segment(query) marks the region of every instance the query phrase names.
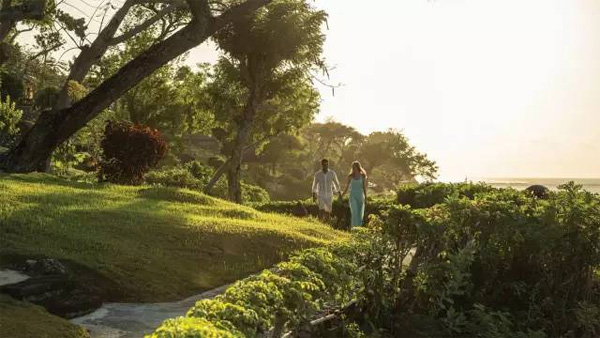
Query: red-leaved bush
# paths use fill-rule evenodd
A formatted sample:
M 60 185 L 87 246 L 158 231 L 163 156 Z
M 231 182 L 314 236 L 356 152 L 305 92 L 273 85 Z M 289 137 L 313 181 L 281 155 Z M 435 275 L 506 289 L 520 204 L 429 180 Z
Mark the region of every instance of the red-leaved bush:
M 161 133 L 157 130 L 143 125 L 135 125 L 127 122 L 119 121 L 107 121 L 104 136 L 101 142 L 101 147 L 103 151 L 103 156 L 100 164 L 99 179 L 102 181 L 107 181 L 119 184 L 137 185 L 143 183 L 144 178 L 144 174 L 157 164 L 165 155 L 168 148 L 167 144 Z

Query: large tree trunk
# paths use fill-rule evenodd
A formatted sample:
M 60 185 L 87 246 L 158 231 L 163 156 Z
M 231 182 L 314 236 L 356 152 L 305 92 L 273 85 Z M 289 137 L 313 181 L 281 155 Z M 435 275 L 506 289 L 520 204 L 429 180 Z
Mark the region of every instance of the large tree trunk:
M 241 181 L 241 163 L 236 166 L 229 166 L 227 174 L 228 186 L 228 196 L 229 200 L 234 201 L 237 203 L 243 203 Z
M 84 98 L 70 107 L 55 111 L 43 113 L 33 127 L 26 133 L 18 144 L 0 157 L 0 167 L 10 172 L 20 172 L 45 171 L 47 161 L 55 149 L 126 92 L 157 69 L 185 52 L 201 43 L 223 26 L 247 15 L 270 1 L 268 0 L 249 0 L 244 3 L 231 9 L 217 18 L 205 17 L 204 21 L 196 20 L 167 39 L 153 46 L 125 65 L 114 75 L 108 79 Z

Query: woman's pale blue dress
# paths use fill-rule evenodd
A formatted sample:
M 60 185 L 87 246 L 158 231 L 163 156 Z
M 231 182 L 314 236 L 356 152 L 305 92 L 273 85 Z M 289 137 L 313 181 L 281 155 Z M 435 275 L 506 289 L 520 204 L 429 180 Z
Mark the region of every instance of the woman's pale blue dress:
M 349 201 L 351 212 L 351 227 L 358 226 L 363 226 L 363 221 L 365 208 L 364 189 L 364 177 L 357 178 L 351 177 Z

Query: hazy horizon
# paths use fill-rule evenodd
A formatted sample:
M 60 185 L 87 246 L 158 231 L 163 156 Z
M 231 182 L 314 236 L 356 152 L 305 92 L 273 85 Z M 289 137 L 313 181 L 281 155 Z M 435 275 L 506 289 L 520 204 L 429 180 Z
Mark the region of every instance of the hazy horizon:
M 369 7 L 359 0 L 331 1 L 316 0 L 315 5 L 329 13 L 325 56 L 332 67 L 330 84 L 343 83 L 333 97 L 329 87 L 320 86 L 323 102 L 317 121 L 324 121 L 328 118 L 350 125 L 364 133 L 392 128 L 404 131 L 411 143 L 439 164 L 441 180 L 462 180 L 466 177 L 541 177 L 594 178 L 600 176 L 600 51 L 600 0 L 437 0 L 369 1 Z M 191 51 L 187 63 L 215 61 L 217 54 L 209 42 Z M 69 4 L 75 7 L 80 0 L 69 0 Z M 89 7 L 81 5 L 81 11 L 89 11 Z

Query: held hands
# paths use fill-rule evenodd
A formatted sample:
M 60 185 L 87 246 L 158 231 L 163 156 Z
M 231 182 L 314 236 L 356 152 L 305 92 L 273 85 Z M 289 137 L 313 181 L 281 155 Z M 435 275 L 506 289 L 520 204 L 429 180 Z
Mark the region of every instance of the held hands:
M 313 202 L 315 202 L 316 204 L 317 199 L 317 195 L 318 194 L 314 193 L 312 195 Z

